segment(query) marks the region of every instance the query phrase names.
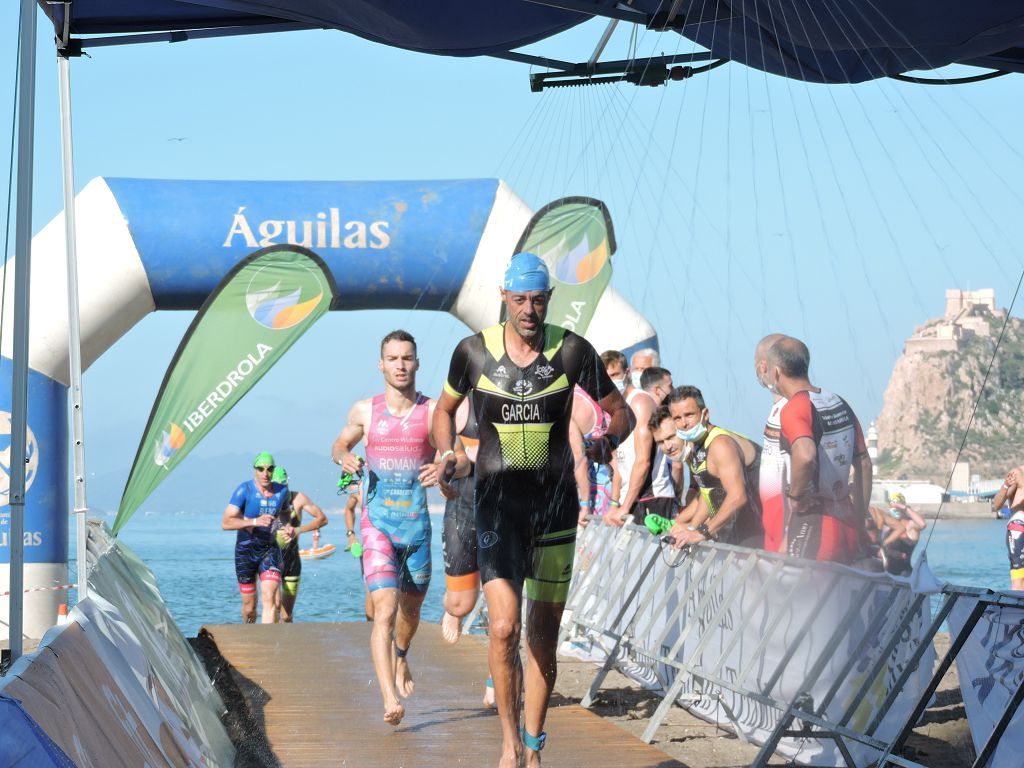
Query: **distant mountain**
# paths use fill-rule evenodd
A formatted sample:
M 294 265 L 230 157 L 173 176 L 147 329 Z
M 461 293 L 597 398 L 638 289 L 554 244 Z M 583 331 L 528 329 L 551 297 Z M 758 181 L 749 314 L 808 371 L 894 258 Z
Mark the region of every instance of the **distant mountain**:
M 239 483 L 252 478 L 252 454 L 233 453 L 212 456 L 190 455 L 156 490 L 142 506 L 138 512 L 173 513 L 181 511 L 207 512 L 218 517 L 222 514 L 231 494 Z M 292 489 L 303 491 L 326 511 L 343 508 L 344 499 L 336 494 L 336 483 L 341 470 L 322 453 L 292 450 L 275 453 L 275 460 L 288 470 Z M 89 507 L 96 512 L 115 512 L 118 506 L 130 467 L 102 473 L 90 476 L 88 490 Z
M 884 396 L 884 404 L 877 421 L 879 474 L 883 477 L 920 478 L 943 484 L 950 472 L 1008 312 L 995 308 L 994 290 L 977 291 L 947 291 L 946 315 L 929 321 L 916 329 L 896 364 Z M 1024 387 L 1024 321 L 1010 317 L 961 460 L 969 461 L 970 472 L 986 478 L 1000 477 L 1011 467 L 1024 461 L 1024 430 L 1020 429 Z

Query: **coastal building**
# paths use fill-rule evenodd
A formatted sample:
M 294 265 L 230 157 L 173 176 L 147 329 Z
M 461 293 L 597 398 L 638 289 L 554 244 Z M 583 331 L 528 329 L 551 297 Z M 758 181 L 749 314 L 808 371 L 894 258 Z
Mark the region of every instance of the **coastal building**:
M 944 315 L 939 321 L 928 323 L 917 329 L 905 343 L 905 352 L 957 351 L 966 340 L 974 336 L 988 337 L 992 334 L 993 320 L 1001 323 L 1007 311 L 996 308 L 994 288 L 975 290 L 947 289 Z

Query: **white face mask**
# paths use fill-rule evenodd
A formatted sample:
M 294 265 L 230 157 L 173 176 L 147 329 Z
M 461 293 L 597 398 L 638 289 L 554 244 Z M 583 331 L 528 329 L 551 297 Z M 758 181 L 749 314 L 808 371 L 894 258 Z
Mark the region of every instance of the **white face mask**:
M 641 389 L 641 381 L 642 371 L 630 371 L 630 382 L 634 389 Z
M 700 421 L 692 427 L 686 430 L 676 430 L 677 437 L 682 440 L 689 443 L 695 443 L 704 437 L 707 432 L 707 427 L 704 423 L 704 419 L 707 414 L 707 410 L 702 411 Z
M 621 394 L 625 392 L 626 384 L 625 379 L 613 379 L 612 381 L 619 393 Z
M 707 428 L 701 421 L 688 430 L 676 430 L 676 434 L 678 438 L 686 442 L 695 442 L 701 439 L 707 432 Z

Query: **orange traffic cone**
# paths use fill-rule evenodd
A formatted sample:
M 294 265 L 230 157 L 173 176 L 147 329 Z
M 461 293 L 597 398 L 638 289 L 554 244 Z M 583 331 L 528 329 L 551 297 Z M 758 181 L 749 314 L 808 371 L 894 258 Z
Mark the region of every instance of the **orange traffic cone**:
M 69 620 L 68 615 L 68 608 L 66 603 L 58 605 L 58 611 L 56 625 L 62 625 L 68 623 Z

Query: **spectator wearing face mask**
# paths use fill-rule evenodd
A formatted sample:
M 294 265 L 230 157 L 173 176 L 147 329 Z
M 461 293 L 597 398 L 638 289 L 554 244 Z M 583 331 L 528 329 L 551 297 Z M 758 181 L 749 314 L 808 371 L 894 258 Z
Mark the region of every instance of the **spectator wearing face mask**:
M 692 445 L 687 458 L 693 493 L 688 504 L 679 514 L 670 532 L 676 541 L 675 547 L 712 540 L 759 548 L 764 537 L 757 490 L 760 456 L 758 446 L 746 437 L 713 424 L 701 390 L 692 386 L 674 388 L 667 397 L 667 404 L 675 426 L 677 438 Z
M 659 367 L 661 364 L 660 356 L 657 350 L 650 348 L 644 348 L 634 353 L 630 360 L 629 370 L 630 384 L 635 389 L 642 389 L 641 376 L 646 369 L 653 367 Z
M 627 365 L 625 356 L 620 351 L 606 351 L 601 357 L 609 377 L 623 395 L 633 414 L 636 426 L 631 435 L 618 446 L 615 458 L 621 480 L 618 496 L 611 500 L 611 509 L 605 518 L 614 525 L 623 525 L 633 512 L 651 470 L 655 446 L 647 425 L 656 405 L 654 398 L 640 387 L 639 375 L 635 375 Z M 637 353 L 633 358 L 646 367 L 653 351 L 647 349 L 644 353 Z M 638 511 L 637 515 L 644 515 L 643 511 Z M 633 383 L 635 377 L 638 383 Z

